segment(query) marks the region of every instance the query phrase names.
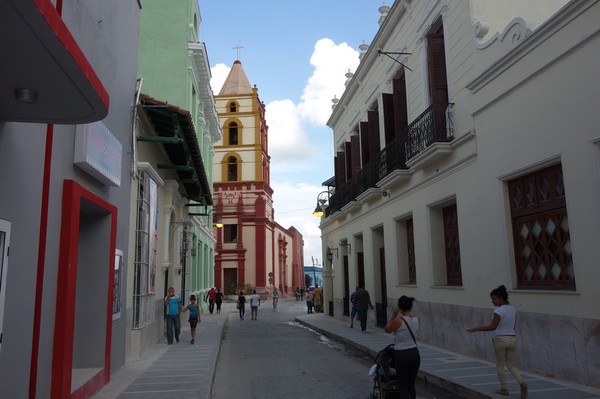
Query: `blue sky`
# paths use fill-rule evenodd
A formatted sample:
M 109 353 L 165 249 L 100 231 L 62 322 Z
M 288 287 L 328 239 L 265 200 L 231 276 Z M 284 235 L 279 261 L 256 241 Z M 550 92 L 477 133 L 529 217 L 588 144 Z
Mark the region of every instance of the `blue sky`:
M 239 58 L 251 84 L 258 86 L 260 99 L 267 105 L 266 117 L 269 128 L 269 140 L 271 160 L 271 185 L 274 190 L 275 220 L 284 227 L 295 226 L 305 237 L 305 265 L 310 265 L 313 257 L 322 265 L 320 240 L 319 219 L 312 215 L 318 193 L 323 190 L 321 183 L 333 175 L 333 147 L 332 130 L 325 125 L 331 113 L 331 99 L 342 95 L 348 70 L 354 72 L 359 62 L 359 45 L 364 42 L 369 45 L 377 32 L 380 14 L 378 8 L 385 3 L 381 0 L 305 0 L 301 2 L 281 0 L 235 0 L 226 2 L 215 0 L 199 0 L 202 21 L 200 27 L 200 40 L 206 44 L 212 75 L 212 89 L 217 94 L 237 54 L 236 46 L 242 46 Z M 391 5 L 394 1 L 386 0 L 386 4 Z

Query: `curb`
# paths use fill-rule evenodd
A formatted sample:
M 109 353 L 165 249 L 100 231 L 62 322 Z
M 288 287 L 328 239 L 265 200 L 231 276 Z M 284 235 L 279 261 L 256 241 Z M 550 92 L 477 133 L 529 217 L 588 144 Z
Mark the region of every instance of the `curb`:
M 229 310 L 220 331 L 219 338 L 216 350 L 215 357 L 211 360 L 213 360 L 211 370 L 212 370 L 212 374 L 210 377 L 209 387 L 207 391 L 208 391 L 208 398 L 212 398 L 212 392 L 217 369 L 217 365 L 224 336 L 224 334 L 229 324 L 229 315 L 234 311 Z M 223 309 L 220 311 L 223 312 Z
M 441 389 L 454 393 L 463 397 L 466 399 L 491 399 L 494 397 L 487 394 L 459 384 L 453 381 L 436 375 L 424 370 L 420 369 L 417 377 L 424 382 L 435 386 Z M 318 332 L 320 334 L 328 338 L 333 339 L 361 352 L 368 355 L 374 359 L 378 352 L 358 343 L 340 336 L 336 334 L 318 327 L 295 317 L 295 321 Z

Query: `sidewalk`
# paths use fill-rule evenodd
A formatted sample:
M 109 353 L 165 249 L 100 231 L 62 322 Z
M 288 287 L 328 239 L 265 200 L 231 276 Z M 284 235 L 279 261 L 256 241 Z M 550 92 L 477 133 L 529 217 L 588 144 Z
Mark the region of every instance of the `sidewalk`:
M 128 363 L 111 376 L 111 382 L 92 398 L 95 399 L 211 399 L 212 386 L 224 328 L 229 311 L 235 311 L 235 302 L 223 302 L 220 314 L 204 315 L 196 331 L 196 344 L 190 344 L 190 333 L 189 324 L 186 317 L 181 317 L 182 325 L 180 342 L 169 346 L 166 342 L 158 344 L 156 350 L 142 359 Z
M 419 377 L 431 383 L 468 398 L 507 398 L 493 393 L 499 387 L 495 364 L 462 355 L 421 343 L 419 347 L 421 356 L 421 365 Z M 348 323 L 320 314 L 308 314 L 296 317 L 296 321 L 328 337 L 345 343 L 356 349 L 367 353 L 374 357 L 378 352 L 393 341 L 391 334 L 387 334 L 380 328 L 370 328 L 365 335 L 360 333 L 360 328 L 350 329 Z M 529 394 L 528 399 L 556 399 L 560 398 L 579 399 L 600 399 L 600 389 L 574 384 L 527 373 L 522 373 L 529 387 Z M 518 385 L 507 371 L 507 380 L 511 398 L 520 397 L 520 390 Z

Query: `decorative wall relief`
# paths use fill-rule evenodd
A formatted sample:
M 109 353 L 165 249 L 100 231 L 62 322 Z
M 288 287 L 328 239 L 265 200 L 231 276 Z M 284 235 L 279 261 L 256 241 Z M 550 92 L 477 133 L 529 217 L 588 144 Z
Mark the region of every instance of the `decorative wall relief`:
M 511 50 L 531 34 L 532 30 L 526 20 L 521 17 L 518 17 L 509 22 L 507 26 L 502 33 L 497 32 L 489 39 L 483 42 L 479 40 L 486 36 L 489 30 L 489 24 L 484 21 L 478 21 L 473 28 L 473 41 L 475 48 L 481 50 L 489 47 L 493 44 L 497 42 L 504 47 L 504 52 L 507 52 Z

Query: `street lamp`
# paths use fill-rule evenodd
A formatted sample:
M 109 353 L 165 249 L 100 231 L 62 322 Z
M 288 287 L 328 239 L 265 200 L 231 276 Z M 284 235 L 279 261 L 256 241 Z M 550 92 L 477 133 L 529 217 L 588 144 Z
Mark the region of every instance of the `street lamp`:
M 215 217 L 214 215 L 215 220 L 214 224 L 218 229 L 222 228 L 224 224 L 222 222 L 220 214 L 213 208 L 207 212 L 201 213 L 188 213 L 189 216 L 209 216 L 214 213 L 215 213 Z
M 327 259 L 330 265 L 332 265 L 333 261 L 333 254 L 335 250 L 336 257 L 337 259 L 338 255 L 338 250 L 337 248 L 333 248 L 327 247 L 327 251 L 326 253 Z
M 327 190 L 319 193 L 317 197 L 317 202 L 316 207 L 313 213 L 313 215 L 319 218 L 323 216 L 326 209 L 329 205 L 329 200 L 333 192 L 329 190 Z
M 318 202 L 317 201 L 317 205 L 313 213 L 313 215 L 319 218 L 323 216 L 324 214 L 324 212 L 322 208 L 320 203 Z

